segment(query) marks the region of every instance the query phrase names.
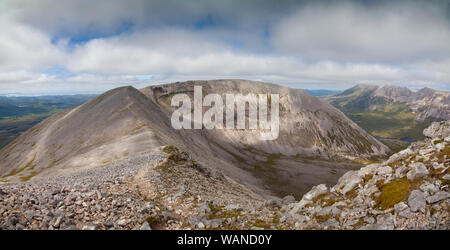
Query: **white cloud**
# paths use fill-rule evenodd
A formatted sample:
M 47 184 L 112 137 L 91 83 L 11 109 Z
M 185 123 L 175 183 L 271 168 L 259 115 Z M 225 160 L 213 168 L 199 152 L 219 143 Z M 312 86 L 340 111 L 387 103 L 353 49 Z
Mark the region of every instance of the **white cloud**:
M 236 11 L 236 19 L 232 18 L 232 9 L 225 7 L 221 13 L 218 2 L 214 7 L 201 7 L 197 4 L 183 4 L 185 11 L 167 10 L 158 13 L 157 5 L 163 5 L 164 1 L 153 3 L 155 16 L 149 18 L 145 11 L 146 1 L 134 1 L 129 8 L 123 7 L 129 2 L 115 1 L 104 8 L 97 2 L 91 6 L 86 2 L 59 2 L 45 1 L 28 5 L 18 4 L 14 1 L 7 1 L 0 5 L 0 93 L 20 89 L 30 91 L 52 91 L 91 90 L 100 91 L 123 85 L 144 86 L 148 84 L 196 79 L 239 78 L 267 81 L 296 87 L 313 88 L 345 88 L 359 82 L 389 83 L 413 86 L 425 86 L 450 89 L 450 34 L 449 21 L 441 10 L 432 5 L 428 7 L 418 4 L 408 5 L 401 11 L 394 5 L 365 7 L 348 3 L 328 6 L 306 5 L 296 11 L 270 14 L 271 8 L 255 7 L 255 11 L 245 15 L 245 8 Z M 72 47 L 68 45 L 70 35 L 56 44 L 51 42 L 67 27 L 67 34 L 74 34 L 81 31 L 90 32 L 113 32 L 122 21 L 134 17 L 137 26 L 126 32 L 93 39 Z M 204 29 L 195 29 L 190 26 L 170 25 L 170 19 L 180 22 L 184 20 L 194 20 L 210 12 L 215 13 L 224 23 L 233 24 Z M 255 25 L 265 18 L 262 14 L 268 15 L 270 35 L 262 39 L 260 33 L 267 27 Z M 47 72 L 54 67 L 60 67 L 74 74 L 63 76 Z M 243 46 L 234 46 L 229 40 L 238 42 Z M 50 8 L 47 15 L 46 8 Z
M 61 63 L 64 58 L 64 54 L 61 49 L 51 43 L 49 36 L 37 30 L 24 25 L 0 18 L 0 69 L 5 70 L 32 69 L 42 68 L 44 66 Z

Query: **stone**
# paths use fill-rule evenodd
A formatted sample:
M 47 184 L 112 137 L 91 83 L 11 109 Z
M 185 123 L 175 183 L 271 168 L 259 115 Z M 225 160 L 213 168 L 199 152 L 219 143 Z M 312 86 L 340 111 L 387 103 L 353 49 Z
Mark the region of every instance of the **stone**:
M 440 122 L 433 122 L 430 126 L 423 130 L 423 133 L 426 137 L 431 138 L 444 138 L 450 135 L 450 121 L 442 121 Z
M 281 205 L 281 201 L 273 199 L 268 199 L 270 200 L 267 200 L 264 202 L 264 206 L 275 207 L 281 207 L 282 203 Z
M 129 222 L 130 221 L 126 219 L 122 219 L 118 221 L 117 220 L 117 225 L 122 226 L 126 226 Z
M 325 193 L 329 190 L 328 189 L 325 184 L 321 184 L 314 187 L 307 193 L 303 196 L 302 200 L 306 200 L 310 201 L 317 196 Z
M 426 201 L 429 203 L 435 203 L 448 198 L 450 197 L 450 192 L 440 191 L 435 194 L 431 196 L 427 197 Z
M 139 229 L 142 230 L 152 230 L 148 222 L 147 221 L 143 223 Z
M 75 225 L 71 225 L 66 227 L 62 230 L 79 230 Z
M 95 230 L 96 228 L 96 226 L 94 225 L 84 225 L 82 228 L 82 230 Z
M 218 228 L 219 227 L 221 223 L 218 222 L 220 221 L 212 220 L 210 224 L 211 228 Z
M 399 167 L 395 170 L 395 174 L 393 175 L 397 178 L 401 178 L 404 177 L 405 173 L 406 172 L 408 168 L 405 166 L 401 166 Z
M 423 177 L 429 174 L 429 172 L 426 167 L 425 164 L 418 162 L 410 164 L 411 169 L 412 168 L 407 174 L 407 176 L 408 180 L 412 181 L 417 178 Z
M 444 164 L 440 163 L 442 164 L 440 164 L 436 162 L 434 162 L 432 166 L 434 170 L 435 169 L 436 170 L 445 168 Z
M 286 204 L 294 203 L 296 201 L 294 196 L 290 195 L 286 195 L 288 196 L 283 197 L 282 202 L 283 205 L 288 205 Z
M 34 210 L 28 210 L 24 212 L 24 215 L 26 219 L 30 221 L 35 215 L 36 214 Z
M 293 214 L 294 214 L 301 210 L 308 204 L 312 204 L 312 201 L 303 199 L 299 202 L 298 203 L 294 203 L 292 208 L 290 212 L 288 213 Z
M 408 146 L 408 148 L 401 151 L 397 153 L 390 156 L 387 162 L 384 163 L 387 164 L 400 160 L 404 157 L 408 155 L 410 155 L 414 153 L 414 151 L 410 148 Z
M 436 149 L 440 150 L 444 149 L 446 145 L 444 144 L 446 143 L 439 143 L 435 145 L 434 145 Z
M 374 218 L 370 216 L 364 218 L 364 222 L 369 223 L 367 224 L 371 224 L 375 223 L 375 218 Z
M 240 211 L 244 210 L 238 205 L 232 204 L 229 205 L 225 207 L 227 210 L 233 210 Z
M 198 228 L 200 229 L 204 229 L 205 227 L 204 223 L 203 222 L 199 222 L 197 225 Z
M 53 225 L 54 228 L 59 228 L 60 225 L 62 220 L 62 216 L 59 216 L 56 220 L 54 224 Z
M 380 166 L 380 164 L 374 163 L 376 164 L 371 164 L 361 168 L 358 172 L 358 174 L 362 177 L 363 177 L 369 174 L 374 174 L 374 173 Z
M 306 216 L 302 215 L 295 214 L 292 216 L 295 221 L 300 224 L 301 224 L 307 221 L 309 219 Z
M 378 230 L 393 230 L 394 228 L 394 217 L 393 215 L 389 213 L 390 214 L 381 215 L 377 216 L 377 221 L 375 229 Z
M 362 177 L 359 175 L 358 171 L 348 171 L 339 179 L 337 183 L 334 187 L 334 190 L 336 190 L 344 194 L 351 190 L 357 185 L 363 181 Z
M 198 205 L 197 211 L 198 211 L 202 214 L 207 214 L 211 212 L 211 208 L 206 204 L 202 203 Z
M 334 218 L 331 218 L 329 219 L 323 223 L 323 226 L 325 226 L 329 228 L 337 228 L 339 226 L 339 222 Z
M 390 166 L 385 166 L 380 168 L 376 171 L 376 173 L 377 175 L 384 176 L 391 174 L 393 170 L 392 169 Z
M 412 213 L 410 209 L 408 208 L 404 210 L 397 214 L 401 217 L 403 217 L 409 219 L 413 218 L 415 215 L 415 213 Z
M 335 216 L 341 213 L 341 210 L 337 207 L 333 206 L 331 211 L 334 216 L 335 214 Z
M 412 212 L 416 212 L 420 210 L 421 212 L 425 212 L 426 202 L 425 196 L 424 192 L 417 190 L 413 190 L 410 195 L 408 199 L 408 204 Z
M 408 205 L 403 202 L 400 202 L 394 205 L 394 209 L 396 213 L 399 213 L 403 211 L 408 208 Z
M 332 212 L 332 207 L 330 206 L 331 207 L 326 207 L 321 209 L 317 214 L 319 216 L 326 216 L 331 214 Z
M 102 224 L 107 228 L 112 228 L 114 226 L 113 222 L 108 220 L 109 221 L 106 221 Z
M 425 183 L 420 186 L 420 190 L 424 191 L 422 192 L 427 192 L 428 194 L 432 195 L 439 190 L 434 184 L 430 183 Z

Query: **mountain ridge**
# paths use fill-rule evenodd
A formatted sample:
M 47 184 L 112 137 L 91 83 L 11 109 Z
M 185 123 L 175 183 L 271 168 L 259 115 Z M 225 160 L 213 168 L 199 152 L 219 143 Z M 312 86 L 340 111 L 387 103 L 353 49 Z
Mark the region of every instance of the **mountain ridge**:
M 202 164 L 214 162 L 216 167 L 239 182 L 248 184 L 261 192 L 273 189 L 280 195 L 293 191 L 299 194 L 307 189 L 316 181 L 332 183 L 340 173 L 359 166 L 349 161 L 361 158 L 384 157 L 390 150 L 360 128 L 340 111 L 301 90 L 296 90 L 271 84 L 240 80 L 216 80 L 214 81 L 196 81 L 152 86 L 139 90 L 132 87 L 123 87 L 109 91 L 76 108 L 56 114 L 31 129 L 0 151 L 0 172 L 3 181 L 25 181 L 35 177 L 53 175 L 62 172 L 92 168 L 141 153 L 159 146 L 174 145 L 189 153 Z M 203 86 L 203 93 L 264 93 L 271 92 L 280 94 L 280 137 L 273 141 L 260 141 L 258 134 L 262 131 L 214 130 L 174 130 L 170 124 L 170 117 L 174 107 L 170 107 L 170 97 L 177 93 L 192 95 L 194 85 Z M 299 183 L 295 175 L 304 175 L 311 176 L 310 180 L 303 178 Z M 331 159 L 343 161 L 332 166 L 328 163 Z M 316 166 L 317 174 L 312 170 L 311 166 Z M 287 185 L 277 185 L 284 181 Z M 331 175 L 327 171 L 335 173 Z
M 392 85 L 377 86 L 377 85 L 360 84 L 331 96 L 321 97 L 328 102 L 345 113 L 351 119 L 367 131 L 373 135 L 383 137 L 393 137 L 398 139 L 407 138 L 414 140 L 418 140 L 423 139 L 422 130 L 428 126 L 434 121 L 446 120 L 450 119 L 450 92 L 433 90 L 429 88 L 424 88 L 417 91 L 412 91 L 405 87 L 400 87 Z

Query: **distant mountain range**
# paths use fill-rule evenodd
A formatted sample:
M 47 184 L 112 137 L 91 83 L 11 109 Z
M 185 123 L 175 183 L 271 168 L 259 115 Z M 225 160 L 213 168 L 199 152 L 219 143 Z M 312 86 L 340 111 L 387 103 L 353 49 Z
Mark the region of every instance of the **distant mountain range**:
M 320 96 L 326 96 L 336 94 L 340 92 L 341 91 L 336 90 L 332 90 L 320 89 L 309 90 L 305 89 L 306 90 L 304 91 L 313 96 L 319 97 Z
M 364 129 L 373 135 L 383 137 L 390 137 L 408 140 L 418 140 L 423 138 L 422 130 L 428 126 L 434 121 L 446 120 L 450 119 L 450 101 L 449 96 L 450 92 L 433 90 L 429 88 L 424 88 L 417 91 L 412 91 L 405 87 L 401 87 L 389 85 L 381 86 L 360 84 L 339 93 L 329 96 L 322 97 L 323 99 L 342 111 L 351 119 Z

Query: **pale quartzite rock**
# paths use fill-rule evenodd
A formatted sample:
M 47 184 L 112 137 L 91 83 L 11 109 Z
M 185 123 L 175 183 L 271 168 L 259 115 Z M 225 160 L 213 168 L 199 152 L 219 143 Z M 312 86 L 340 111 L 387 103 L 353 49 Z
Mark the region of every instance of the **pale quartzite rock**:
M 413 190 L 410 195 L 408 199 L 408 203 L 410 208 L 412 212 L 416 212 L 418 211 L 425 212 L 426 201 L 424 192 L 417 190 Z
M 429 172 L 426 167 L 425 164 L 418 162 L 414 163 L 409 165 L 412 169 L 407 173 L 407 178 L 412 181 L 413 180 L 417 178 L 423 177 L 429 174 Z

